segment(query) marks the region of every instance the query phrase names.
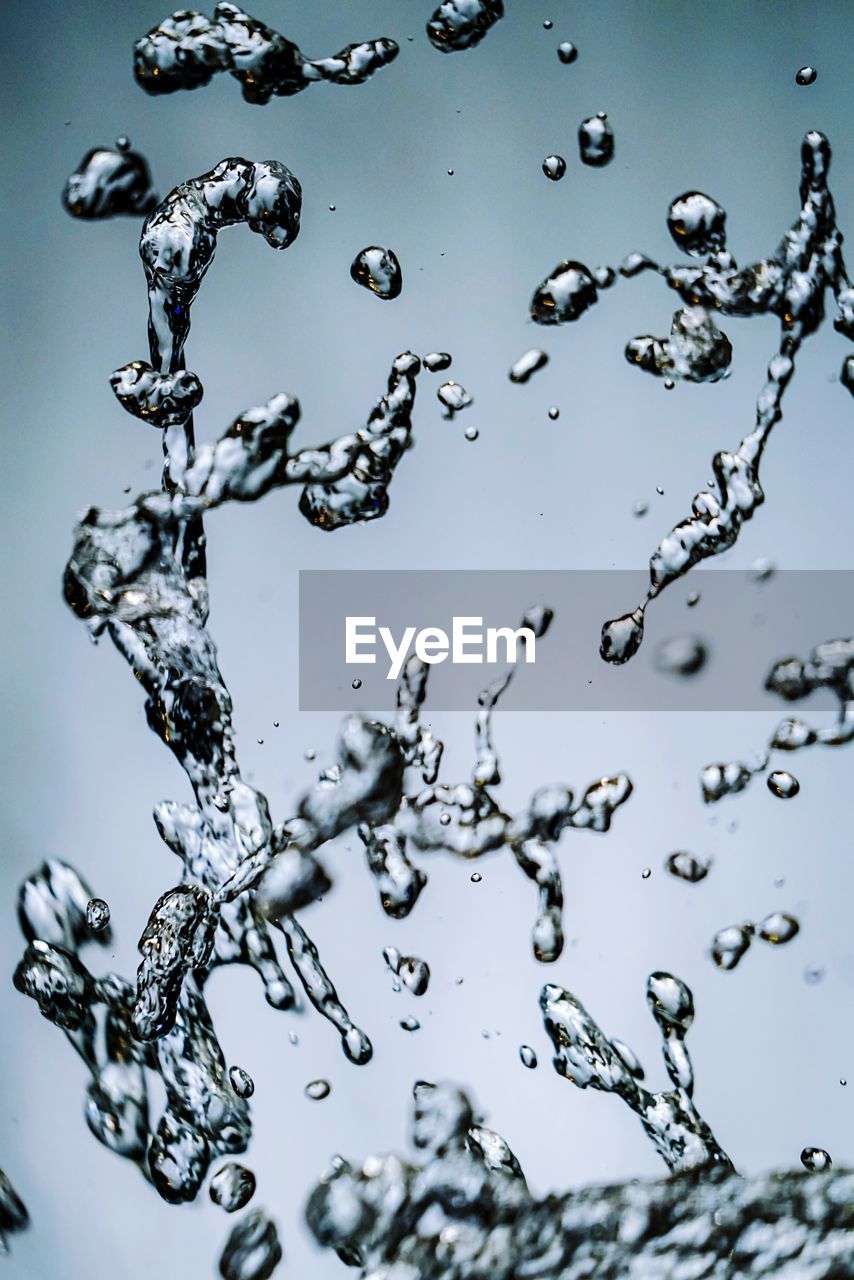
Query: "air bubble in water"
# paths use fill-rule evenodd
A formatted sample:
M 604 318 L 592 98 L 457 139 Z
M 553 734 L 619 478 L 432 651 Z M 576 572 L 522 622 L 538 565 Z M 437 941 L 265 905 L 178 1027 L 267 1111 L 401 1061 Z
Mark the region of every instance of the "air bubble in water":
M 817 72 L 815 68 L 807 65 L 800 68 L 796 73 L 795 79 L 797 84 L 801 86 L 808 86 L 814 83 L 817 77 Z
M 687 677 L 698 674 L 706 664 L 708 652 L 702 641 L 695 636 L 683 636 L 664 641 L 656 648 L 654 655 L 654 666 L 657 671 L 663 674 Z
M 542 163 L 542 168 L 545 175 L 553 181 L 558 181 L 565 175 L 566 169 L 566 162 L 563 157 L 555 154 L 551 154 L 546 156 Z
M 531 1046 L 524 1044 L 519 1047 L 519 1057 L 524 1066 L 530 1069 L 536 1068 L 538 1063 L 536 1052 Z
M 322 1100 L 329 1096 L 331 1090 L 331 1086 L 328 1080 L 320 1078 L 312 1081 L 307 1084 L 304 1089 L 305 1096 L 312 1100 Z
M 561 62 L 565 64 L 570 64 L 576 61 L 578 55 L 578 51 L 575 45 L 568 41 L 564 41 L 559 44 L 557 48 L 557 53 Z
M 399 262 L 393 250 L 378 246 L 369 246 L 358 254 L 351 265 L 350 273 L 353 280 L 370 291 L 383 300 L 390 300 L 398 297 L 402 289 L 402 274 Z
M 832 1167 L 832 1159 L 828 1152 L 824 1149 L 812 1147 L 806 1147 L 801 1151 L 800 1158 L 801 1162 L 808 1171 L 813 1172 L 822 1172 L 828 1170 Z
M 603 167 L 613 160 L 615 143 L 613 131 L 605 113 L 601 112 L 596 115 L 584 120 L 579 127 L 578 137 L 581 162 L 588 166 Z
M 247 1099 L 253 1095 L 255 1088 L 254 1082 L 251 1076 L 241 1067 L 236 1065 L 229 1068 L 229 1079 L 233 1090 L 239 1098 Z
M 768 788 L 774 796 L 783 799 L 789 799 L 797 795 L 800 789 L 800 784 L 797 778 L 787 771 L 778 770 L 770 773 L 767 779 Z
M 665 863 L 665 868 L 669 874 L 676 878 L 691 883 L 699 883 L 708 875 L 710 864 L 685 851 L 677 851 L 669 855 Z
M 104 900 L 97 898 L 91 898 L 87 904 L 86 911 L 86 917 L 89 928 L 95 932 L 99 932 L 106 928 L 110 921 L 110 907 Z
M 548 354 L 540 349 L 534 348 L 528 350 L 513 363 L 508 374 L 510 381 L 517 384 L 523 384 L 529 381 L 533 374 L 545 367 L 549 359 Z
M 473 401 L 473 397 L 458 383 L 450 381 L 441 385 L 437 391 L 437 398 L 447 411 L 446 417 L 452 418 L 455 413 L 469 406 Z
M 221 1167 L 212 1177 L 209 1188 L 210 1199 L 228 1213 L 232 1213 L 244 1207 L 252 1197 L 256 1188 L 256 1178 L 250 1170 L 236 1162 L 229 1162 Z

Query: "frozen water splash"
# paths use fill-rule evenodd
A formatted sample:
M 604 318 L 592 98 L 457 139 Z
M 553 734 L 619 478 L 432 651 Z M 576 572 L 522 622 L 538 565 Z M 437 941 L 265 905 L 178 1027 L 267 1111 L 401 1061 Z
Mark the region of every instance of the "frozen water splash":
M 759 464 L 770 434 L 782 415 L 782 401 L 801 343 L 818 329 L 825 316 L 825 293 L 830 289 L 836 298 L 835 328 L 845 337 L 854 339 L 854 292 L 846 271 L 833 200 L 827 183 L 832 150 L 823 134 L 813 130 L 804 137 L 801 154 L 800 215 L 773 255 L 740 270 L 725 246 L 725 213 L 716 202 L 699 192 L 685 193 L 671 203 L 667 224 L 676 243 L 690 255 L 706 259 L 696 266 L 661 266 L 640 254 L 628 255 L 619 272 L 626 279 L 648 270 L 658 273 L 683 301 L 669 339 L 639 338 L 628 344 L 627 357 L 640 367 L 665 378 L 707 382 L 724 376 L 730 364 L 730 344 L 713 319 L 716 314 L 744 317 L 774 315 L 781 329 L 778 349 L 769 362 L 767 380 L 757 400 L 755 427 L 734 452 L 719 452 L 713 460 L 714 487 L 696 495 L 691 516 L 676 526 L 662 541 L 650 559 L 650 585 L 645 600 L 631 612 L 604 625 L 600 653 L 606 661 L 618 664 L 629 660 L 642 643 L 644 612 L 649 602 L 698 563 L 733 546 L 743 525 L 765 500 L 759 479 Z M 537 323 L 555 324 L 578 319 L 598 299 L 596 280 L 582 263 L 562 262 L 533 295 L 530 314 Z
M 75 217 L 86 220 L 95 220 L 121 215 L 137 216 L 147 214 L 157 205 L 158 198 L 154 189 L 148 163 L 142 154 L 131 149 L 129 141 L 123 137 L 118 139 L 115 148 L 101 147 L 90 150 L 67 180 L 62 195 L 62 201 L 66 211 Z
M 733 1167 L 693 1103 L 694 1077 L 685 1039 L 694 1017 L 693 995 L 685 983 L 668 973 L 652 973 L 647 982 L 647 1000 L 662 1037 L 662 1053 L 673 1088 L 653 1094 L 639 1082 L 643 1075 L 634 1056 L 621 1042 L 609 1040 L 575 995 L 551 983 L 542 989 L 540 1003 L 544 1024 L 555 1051 L 553 1062 L 554 1070 L 581 1088 L 589 1087 L 618 1094 L 640 1118 L 646 1132 L 669 1168 L 674 1173 L 712 1164 Z
M 854 741 L 854 638 L 830 640 L 816 646 L 805 660 L 791 657 L 775 662 L 766 679 L 765 688 L 788 702 L 800 701 L 821 690 L 831 692 L 838 701 L 838 712 L 834 723 L 826 727 L 814 728 L 801 718 L 786 718 L 778 724 L 764 750 L 753 761 L 710 764 L 701 771 L 700 780 L 703 799 L 707 804 L 744 791 L 754 778 L 768 773 L 774 752 L 792 753 L 813 746 L 838 747 Z M 768 777 L 769 788 L 775 796 L 786 799 L 798 794 L 799 784 L 787 771 L 776 771 Z
M 0 1168 L 0 1255 L 9 1253 L 8 1236 L 19 1233 L 26 1229 L 29 1224 L 29 1217 L 27 1209 L 15 1190 L 7 1175 Z
M 809 1275 L 812 1280 L 832 1280 L 854 1267 L 854 1174 L 821 1172 L 830 1166 L 810 1159 L 810 1170 L 740 1178 L 724 1159 L 691 1168 L 664 1181 L 592 1187 L 538 1198 L 530 1192 L 515 1156 L 500 1136 L 476 1124 L 469 1098 L 451 1085 L 416 1084 L 411 1136 L 417 1154 L 411 1161 L 395 1155 L 371 1156 L 358 1169 L 337 1155 L 308 1200 L 305 1219 L 316 1239 L 366 1278 L 437 1280 L 517 1280 L 524 1275 L 543 1280 L 642 1280 L 653 1275 L 727 1280 L 735 1274 L 764 1278 Z
M 482 40 L 494 24 L 504 16 L 504 0 L 443 0 L 427 23 L 426 29 L 428 38 L 432 46 L 445 54 L 472 48 Z
M 134 49 L 134 72 L 137 82 L 151 95 L 204 86 L 219 72 L 227 72 L 240 83 L 245 101 L 265 105 L 274 96 L 292 96 L 320 79 L 343 85 L 359 85 L 396 58 L 400 47 L 392 40 L 384 38 L 349 45 L 331 57 L 309 60 L 294 43 L 231 3 L 218 3 L 212 20 L 197 12 L 181 10 L 174 13 L 136 42 Z

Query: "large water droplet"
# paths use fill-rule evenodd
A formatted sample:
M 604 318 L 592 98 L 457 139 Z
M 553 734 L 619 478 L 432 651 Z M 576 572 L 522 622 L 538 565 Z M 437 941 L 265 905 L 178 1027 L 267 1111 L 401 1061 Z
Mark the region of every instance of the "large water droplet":
M 86 909 L 86 917 L 89 928 L 95 932 L 99 932 L 105 929 L 110 921 L 110 907 L 103 899 L 93 898 L 88 901 Z
M 558 181 L 563 177 L 566 171 L 566 161 L 560 155 L 554 154 L 547 155 L 542 163 L 542 168 L 545 175 L 553 181 Z
M 570 64 L 576 61 L 578 55 L 578 51 L 575 45 L 568 41 L 564 41 L 559 44 L 557 48 L 557 53 L 561 62 L 565 64 Z
M 584 120 L 579 127 L 578 134 L 580 157 L 585 166 L 602 167 L 610 163 L 614 155 L 615 141 L 613 131 L 604 112 Z
M 247 1099 L 253 1095 L 255 1088 L 254 1081 L 247 1071 L 240 1066 L 234 1065 L 229 1070 L 229 1079 L 233 1090 L 239 1098 Z
M 322 1100 L 329 1096 L 331 1090 L 331 1086 L 328 1080 L 320 1078 L 310 1082 L 305 1086 L 304 1091 L 305 1096 L 312 1100 Z
M 232 1213 L 244 1207 L 252 1197 L 256 1188 L 256 1178 L 250 1170 L 236 1162 L 229 1162 L 221 1167 L 212 1177 L 209 1188 L 210 1199 L 227 1212 Z
M 830 1155 L 825 1149 L 813 1147 L 806 1147 L 801 1151 L 800 1158 L 802 1163 L 807 1170 L 813 1172 L 822 1172 L 828 1170 L 832 1167 L 832 1160 Z
M 795 79 L 797 84 L 801 86 L 808 86 L 814 83 L 817 77 L 817 70 L 813 67 L 808 65 L 802 67 L 796 72 Z
M 399 262 L 393 250 L 377 246 L 369 246 L 358 254 L 351 265 L 350 273 L 353 280 L 384 300 L 390 300 L 399 296 L 402 289 L 402 274 Z
M 800 784 L 797 778 L 787 771 L 779 770 L 770 773 L 767 779 L 768 788 L 774 796 L 783 799 L 792 798 L 798 794 L 800 789 Z

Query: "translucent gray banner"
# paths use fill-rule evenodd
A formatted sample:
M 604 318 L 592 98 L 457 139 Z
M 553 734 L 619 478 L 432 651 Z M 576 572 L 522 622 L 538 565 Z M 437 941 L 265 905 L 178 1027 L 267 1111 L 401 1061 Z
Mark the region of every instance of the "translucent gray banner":
M 417 647 L 430 657 L 429 705 L 432 710 L 472 710 L 480 691 L 507 670 L 508 643 L 516 649 L 516 674 L 501 702 L 503 710 L 645 711 L 754 710 L 780 706 L 779 699 L 765 691 L 764 682 L 772 663 L 790 656 L 804 657 L 822 641 L 854 635 L 854 571 L 783 571 L 770 574 L 711 569 L 696 571 L 654 601 L 647 614 L 644 642 L 636 656 L 622 666 L 612 666 L 599 657 L 600 627 L 644 597 L 646 573 L 635 571 L 300 571 L 300 710 L 390 709 L 395 703 L 396 668 Z M 528 645 L 512 636 L 527 610 L 546 605 L 555 615 L 545 634 Z

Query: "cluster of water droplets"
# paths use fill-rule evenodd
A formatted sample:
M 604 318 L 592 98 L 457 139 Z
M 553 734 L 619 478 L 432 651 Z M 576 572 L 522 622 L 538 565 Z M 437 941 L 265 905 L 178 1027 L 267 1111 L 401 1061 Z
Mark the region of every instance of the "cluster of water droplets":
M 757 938 L 773 946 L 786 944 L 795 938 L 800 930 L 800 925 L 795 917 L 787 913 L 776 911 L 767 916 L 759 923 L 748 921 L 738 925 L 728 926 L 718 931 L 711 942 L 710 955 L 718 968 L 728 971 L 734 969 L 749 949 L 753 939 Z
M 778 724 L 764 749 L 753 760 L 710 764 L 701 771 L 700 780 L 703 799 L 707 804 L 744 791 L 754 777 L 767 775 L 768 789 L 779 799 L 792 799 L 801 789 L 798 781 L 787 769 L 768 772 L 774 752 L 790 754 L 813 746 L 840 747 L 854 740 L 854 638 L 842 638 L 825 642 L 815 647 L 805 659 L 790 657 L 775 662 L 766 677 L 765 688 L 788 702 L 802 701 L 818 691 L 829 691 L 839 701 L 836 720 L 827 727 L 812 727 L 802 718 L 788 717 Z
M 194 11 L 181 10 L 173 13 L 134 44 L 134 73 L 137 81 L 149 94 L 161 94 L 204 86 L 218 73 L 227 72 L 240 83 L 245 101 L 265 105 L 274 96 L 292 96 L 319 80 L 346 85 L 359 85 L 396 58 L 400 47 L 392 40 L 383 38 L 349 45 L 330 57 L 313 60 L 306 57 L 294 43 L 231 3 L 216 4 L 213 19 Z
M 782 397 L 794 371 L 794 361 L 803 341 L 818 329 L 825 315 L 825 292 L 830 289 L 836 298 L 835 328 L 845 337 L 854 339 L 854 295 L 842 255 L 842 241 L 827 180 L 831 154 L 827 138 L 813 130 L 804 139 L 801 156 L 800 215 L 773 255 L 740 269 L 725 246 L 725 212 L 715 201 L 700 192 L 687 192 L 671 203 L 667 225 L 676 243 L 689 255 L 706 260 L 697 266 L 661 266 L 641 254 L 630 254 L 621 264 L 620 275 L 627 279 L 649 270 L 659 274 L 683 301 L 668 338 L 639 337 L 628 344 L 627 357 L 641 368 L 670 380 L 715 381 L 726 374 L 732 357 L 729 341 L 716 327 L 715 315 L 776 316 L 781 330 L 778 348 L 769 364 L 767 381 L 757 400 L 756 426 L 735 451 L 716 454 L 712 464 L 715 486 L 696 495 L 691 516 L 676 526 L 663 540 L 650 559 L 650 586 L 644 601 L 623 617 L 607 622 L 602 631 L 601 656 L 616 664 L 630 660 L 642 642 L 645 610 L 650 601 L 699 562 L 728 549 L 765 498 L 759 480 L 759 463 L 772 430 L 782 415 Z M 615 282 L 615 273 L 606 268 L 599 280 L 585 265 L 568 259 L 559 264 L 533 295 L 529 313 L 536 323 L 553 324 L 577 320 L 598 300 L 598 290 Z

